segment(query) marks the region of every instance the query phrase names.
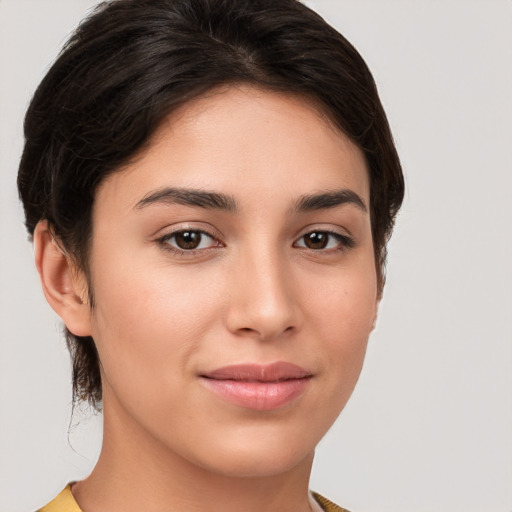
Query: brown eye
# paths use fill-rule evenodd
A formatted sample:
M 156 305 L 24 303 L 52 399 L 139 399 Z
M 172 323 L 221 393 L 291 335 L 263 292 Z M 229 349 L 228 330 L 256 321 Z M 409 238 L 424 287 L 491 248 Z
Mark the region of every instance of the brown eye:
M 340 233 L 325 231 L 312 231 L 302 236 L 294 245 L 296 247 L 319 251 L 324 250 L 328 251 L 337 250 L 343 251 L 344 250 L 353 248 L 355 244 L 353 239 Z
M 329 240 L 330 234 L 323 232 L 313 232 L 309 233 L 303 237 L 305 246 L 311 249 L 324 249 L 327 245 Z
M 217 241 L 210 235 L 200 230 L 181 230 L 168 235 L 159 240 L 160 242 L 173 249 L 180 251 L 190 251 L 206 249 L 219 245 Z
M 200 244 L 202 238 L 202 234 L 197 231 L 183 231 L 174 235 L 175 240 L 177 245 L 180 249 L 187 250 L 192 250 L 197 248 Z

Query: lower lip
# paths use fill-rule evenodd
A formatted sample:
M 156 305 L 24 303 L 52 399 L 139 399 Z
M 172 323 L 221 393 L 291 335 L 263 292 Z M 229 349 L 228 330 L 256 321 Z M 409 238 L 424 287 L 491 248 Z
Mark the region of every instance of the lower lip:
M 304 392 L 310 381 L 309 377 L 288 380 L 276 382 L 252 382 L 232 380 L 227 379 L 225 380 L 211 379 L 202 377 L 202 382 L 212 391 L 228 401 L 240 407 L 261 411 L 277 409 L 290 403 L 299 397 Z

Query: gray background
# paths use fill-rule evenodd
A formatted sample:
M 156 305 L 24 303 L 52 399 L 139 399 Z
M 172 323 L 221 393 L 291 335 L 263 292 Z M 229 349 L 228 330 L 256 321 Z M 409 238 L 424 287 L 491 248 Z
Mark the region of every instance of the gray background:
M 465 511 L 512 512 L 512 2 L 503 0 L 317 0 L 310 3 L 356 45 L 372 69 L 391 123 L 407 177 L 407 196 L 390 249 L 388 281 L 377 327 L 372 337 L 363 374 L 351 402 L 318 449 L 311 487 L 356 512 Z M 101 418 L 85 410 L 76 413 L 70 429 L 70 368 L 58 321 L 44 301 L 32 262 L 32 249 L 27 242 L 14 183 L 22 142 L 22 120 L 28 99 L 69 32 L 95 2 L 91 0 L 0 0 L 0 507 L 0 512 L 26 512 L 52 499 L 69 480 L 84 477 L 93 466 L 101 442 Z

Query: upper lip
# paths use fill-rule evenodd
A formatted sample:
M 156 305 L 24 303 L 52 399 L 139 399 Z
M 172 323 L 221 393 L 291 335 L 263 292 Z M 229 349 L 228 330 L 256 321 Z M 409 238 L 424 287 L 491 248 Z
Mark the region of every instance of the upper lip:
M 232 365 L 223 367 L 201 374 L 202 377 L 218 380 L 228 380 L 254 382 L 276 382 L 294 379 L 300 379 L 312 376 L 312 373 L 297 365 L 287 362 L 276 362 L 269 364 L 251 364 L 253 363 Z

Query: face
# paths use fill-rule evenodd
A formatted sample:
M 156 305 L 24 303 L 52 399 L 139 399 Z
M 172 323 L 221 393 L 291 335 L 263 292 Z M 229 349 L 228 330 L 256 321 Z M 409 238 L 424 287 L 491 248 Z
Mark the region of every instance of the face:
M 364 158 L 360 150 L 333 127 L 305 99 L 234 86 L 193 101 L 172 114 L 160 128 L 149 148 L 123 170 L 106 178 L 98 190 L 93 213 L 93 236 L 90 264 L 95 303 L 90 315 L 90 331 L 96 342 L 102 369 L 106 435 L 135 436 L 208 471 L 226 475 L 265 476 L 285 471 L 305 460 L 345 406 L 359 375 L 377 307 L 376 277 L 369 213 L 369 181 Z

